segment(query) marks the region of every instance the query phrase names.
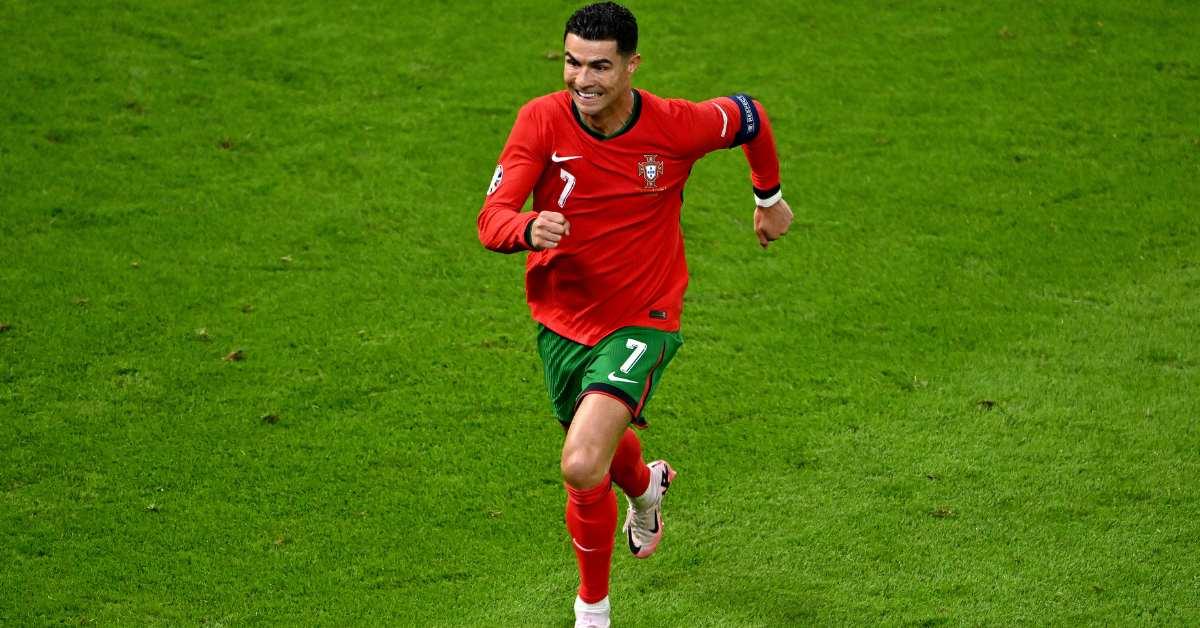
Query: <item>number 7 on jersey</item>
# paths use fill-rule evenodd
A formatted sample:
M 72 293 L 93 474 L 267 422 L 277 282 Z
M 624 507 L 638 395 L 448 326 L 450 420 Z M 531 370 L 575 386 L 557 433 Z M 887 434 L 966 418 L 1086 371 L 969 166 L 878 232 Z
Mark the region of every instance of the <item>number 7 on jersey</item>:
M 631 338 L 626 341 L 626 348 L 632 350 L 631 354 L 620 367 L 621 372 L 628 374 L 636 363 L 645 352 L 648 345 L 640 341 Z
M 564 169 L 560 169 L 560 179 L 565 182 L 563 189 L 558 199 L 558 207 L 563 208 L 575 185 L 576 177 Z

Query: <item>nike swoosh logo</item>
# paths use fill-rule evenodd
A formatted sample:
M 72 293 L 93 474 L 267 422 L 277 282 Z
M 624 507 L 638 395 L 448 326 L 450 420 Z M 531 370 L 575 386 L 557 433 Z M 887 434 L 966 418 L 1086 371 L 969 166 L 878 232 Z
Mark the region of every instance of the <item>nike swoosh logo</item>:
M 558 156 L 556 152 L 553 152 L 551 158 L 552 162 L 559 163 L 581 158 L 583 157 L 580 155 Z
M 635 380 L 627 379 L 616 375 L 615 371 L 608 374 L 608 379 L 614 382 L 635 383 L 633 384 L 639 383 Z
M 599 548 L 587 548 L 581 545 L 572 537 L 572 541 L 575 547 L 584 552 L 593 552 L 598 551 Z
M 626 531 L 627 533 L 627 543 L 632 553 L 636 555 L 641 552 L 641 546 L 637 545 L 634 539 L 632 526 L 628 526 Z M 657 535 L 660 529 L 660 516 L 656 515 L 653 528 L 649 530 L 649 534 Z

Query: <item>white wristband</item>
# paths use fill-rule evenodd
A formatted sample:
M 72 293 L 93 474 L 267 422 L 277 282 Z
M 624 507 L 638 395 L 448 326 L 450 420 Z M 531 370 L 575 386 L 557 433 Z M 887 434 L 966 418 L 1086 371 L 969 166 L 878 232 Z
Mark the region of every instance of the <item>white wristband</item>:
M 782 190 L 780 189 L 773 195 L 765 199 L 761 199 L 756 195 L 754 196 L 756 205 L 763 208 L 771 206 L 779 202 L 782 198 Z

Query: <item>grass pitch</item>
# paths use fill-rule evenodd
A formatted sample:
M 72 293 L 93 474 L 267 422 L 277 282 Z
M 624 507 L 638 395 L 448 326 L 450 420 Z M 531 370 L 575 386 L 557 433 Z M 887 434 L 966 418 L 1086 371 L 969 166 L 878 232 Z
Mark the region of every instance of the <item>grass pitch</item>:
M 561 27 L 575 3 L 431 3 L 420 10 L 388 3 L 3 3 L 0 7 L 0 467 L 0 624 L 237 624 L 568 625 L 575 577 L 556 466 L 561 435 L 548 410 L 521 287 L 521 257 L 490 254 L 477 245 L 473 220 L 519 104 L 559 87 Z M 685 343 L 649 412 L 646 454 L 670 459 L 680 473 L 667 508 L 667 538 L 651 561 L 614 557 L 614 620 L 625 626 L 875 624 L 1193 624 L 1200 622 L 1200 209 L 1200 7 L 1191 2 L 771 3 L 636 3 L 645 61 L 635 84 L 662 95 L 701 99 L 744 89 L 766 103 L 775 127 L 796 228 L 765 253 L 754 242 L 746 167 L 738 151 L 712 155 L 695 168 L 683 214 L 693 278 L 684 320 Z

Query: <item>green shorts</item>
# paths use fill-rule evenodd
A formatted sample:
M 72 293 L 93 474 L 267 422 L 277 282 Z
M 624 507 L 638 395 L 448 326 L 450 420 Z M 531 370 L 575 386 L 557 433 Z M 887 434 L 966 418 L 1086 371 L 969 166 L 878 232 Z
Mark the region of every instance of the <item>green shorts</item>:
M 612 333 L 591 347 L 570 340 L 539 324 L 538 329 L 538 349 L 543 363 L 547 388 L 556 417 L 565 425 L 570 423 L 576 409 L 584 396 L 591 393 L 604 394 L 620 401 L 629 409 L 635 426 L 645 427 L 644 409 L 654 392 L 667 366 L 683 343 L 680 333 L 642 327 L 624 327 Z

